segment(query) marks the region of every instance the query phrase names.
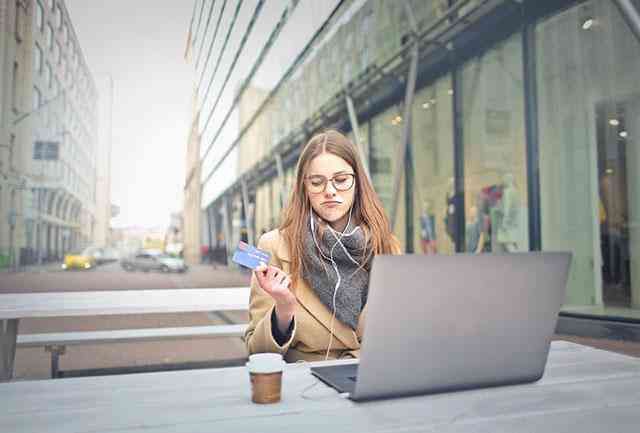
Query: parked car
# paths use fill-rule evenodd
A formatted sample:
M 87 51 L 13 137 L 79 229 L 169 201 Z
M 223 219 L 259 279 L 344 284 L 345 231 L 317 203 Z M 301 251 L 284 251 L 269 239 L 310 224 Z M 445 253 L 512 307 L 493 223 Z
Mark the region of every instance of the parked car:
M 138 252 L 132 256 L 122 259 L 120 263 L 123 269 L 130 271 L 140 270 L 144 272 L 152 271 L 171 272 L 185 272 L 188 268 L 183 259 L 179 257 L 175 257 L 156 251 L 147 251 L 143 250 Z
M 103 249 L 102 259 L 101 257 L 103 263 L 118 262 L 121 256 L 120 253 L 116 248 L 111 247 L 107 247 Z
M 75 269 L 80 269 L 84 270 L 95 269 L 97 262 L 91 250 L 87 248 L 81 252 L 76 251 L 71 253 L 65 254 L 64 260 L 62 265 L 62 269 L 66 270 Z
M 104 263 L 104 252 L 103 248 L 92 246 L 88 246 L 83 252 L 84 255 L 93 257 L 95 260 L 96 265 L 100 265 Z

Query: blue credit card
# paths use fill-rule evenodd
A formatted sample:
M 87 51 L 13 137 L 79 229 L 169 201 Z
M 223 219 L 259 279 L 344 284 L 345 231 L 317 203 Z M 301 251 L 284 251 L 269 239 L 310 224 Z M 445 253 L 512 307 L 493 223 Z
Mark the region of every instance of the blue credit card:
M 252 270 L 256 268 L 262 263 L 266 265 L 268 264 L 271 256 L 268 252 L 261 250 L 242 241 L 240 241 L 233 255 L 232 260 L 239 265 L 252 269 Z

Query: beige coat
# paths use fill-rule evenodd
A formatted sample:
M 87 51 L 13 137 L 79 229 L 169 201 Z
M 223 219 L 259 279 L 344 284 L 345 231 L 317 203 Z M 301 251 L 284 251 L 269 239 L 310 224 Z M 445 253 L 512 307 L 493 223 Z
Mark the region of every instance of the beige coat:
M 283 346 L 279 346 L 272 336 L 271 317 L 275 305 L 274 301 L 259 285 L 254 274 L 251 280 L 250 311 L 250 322 L 244 338 L 249 354 L 266 352 L 281 353 L 287 362 L 320 360 L 324 359 L 329 344 L 332 313 L 321 301 L 312 289 L 301 279 L 292 283 L 292 290 L 298 301 L 295 312 L 294 326 L 291 337 Z M 360 315 L 358 326 L 355 331 L 335 318 L 333 322 L 333 336 L 329 358 L 359 357 L 366 312 L 366 305 Z M 290 274 L 291 261 L 288 247 L 284 238 L 276 229 L 262 235 L 257 247 L 271 253 L 270 265 L 275 266 Z

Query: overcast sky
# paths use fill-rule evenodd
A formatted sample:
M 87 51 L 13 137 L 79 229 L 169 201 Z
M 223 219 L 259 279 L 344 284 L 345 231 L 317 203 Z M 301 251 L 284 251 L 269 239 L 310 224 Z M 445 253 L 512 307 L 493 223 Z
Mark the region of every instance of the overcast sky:
M 171 213 L 181 211 L 186 167 L 186 147 L 191 118 L 191 101 L 194 84 L 200 75 L 195 73 L 193 64 L 187 64 L 184 55 L 195 0 L 65 0 L 81 48 L 103 99 L 108 98 L 107 75 L 112 75 L 115 86 L 113 113 L 113 136 L 111 194 L 111 202 L 120 207 L 120 215 L 112 220 L 112 226 L 167 226 Z M 272 88 L 337 4 L 338 0 L 301 1 L 254 78 L 253 84 L 265 88 Z M 229 108 L 238 85 L 246 76 L 289 0 L 269 0 L 264 6 L 220 102 L 210 128 L 214 130 Z M 243 1 L 239 17 L 221 63 L 212 94 L 216 95 L 235 54 L 257 4 L 257 0 Z M 211 58 L 217 58 L 237 3 L 229 0 Z M 219 171 L 211 180 L 217 183 L 233 178 L 236 174 Z M 203 32 L 211 3 L 205 2 L 201 27 Z M 212 23 L 217 20 L 221 3 L 216 1 Z M 217 143 L 216 151 L 223 152 L 228 143 Z M 202 9 L 197 6 L 194 31 Z M 354 4 L 360 6 L 365 1 L 357 0 Z M 203 48 L 198 39 L 195 47 Z M 210 143 L 203 142 L 203 150 Z
M 171 212 L 179 211 L 182 206 L 182 187 L 185 175 L 186 147 L 190 117 L 190 102 L 193 84 L 192 67 L 186 64 L 183 57 L 193 5 L 193 1 L 161 0 L 111 0 L 107 1 L 87 0 L 67 0 L 66 4 L 82 50 L 97 84 L 105 83 L 106 74 L 112 74 L 115 86 L 114 97 L 111 202 L 120 207 L 120 215 L 112 220 L 113 226 L 143 225 L 147 226 L 168 225 Z

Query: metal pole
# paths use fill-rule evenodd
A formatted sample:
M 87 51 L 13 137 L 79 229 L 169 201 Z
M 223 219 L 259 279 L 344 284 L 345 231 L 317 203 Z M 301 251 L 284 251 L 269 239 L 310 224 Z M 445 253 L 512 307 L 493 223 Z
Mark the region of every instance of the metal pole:
M 286 203 L 287 192 L 286 181 L 284 171 L 282 158 L 279 152 L 276 152 L 275 155 L 277 170 L 282 183 L 280 193 L 280 209 L 283 209 Z
M 38 209 L 37 228 L 37 242 L 36 244 L 37 264 L 40 265 L 42 264 L 42 237 L 43 225 L 42 220 L 43 192 L 43 188 L 37 188 L 37 199 L 38 197 L 37 204 Z
M 231 243 L 231 209 L 230 196 L 226 194 L 223 198 L 223 222 L 225 234 L 225 246 L 227 266 L 233 266 L 230 260 L 232 248 Z
M 246 225 L 248 242 L 251 244 L 255 244 L 254 232 L 253 225 L 253 217 L 249 202 L 247 182 L 244 178 L 241 181 L 243 204 L 245 215 L 245 221 Z
M 411 117 L 417 70 L 418 57 L 419 53 L 418 48 L 418 41 L 416 37 L 417 30 L 415 21 L 411 7 L 408 1 L 404 3 L 412 30 L 411 41 L 412 45 L 411 52 L 411 62 L 409 70 L 404 103 L 404 125 L 402 137 L 402 141 L 399 143 L 398 150 L 396 157 L 396 164 L 394 176 L 394 185 L 392 198 L 391 221 L 391 227 L 394 229 L 397 221 L 397 215 L 400 185 L 404 172 L 403 168 L 405 163 L 406 150 L 409 144 L 411 129 Z
M 618 8 L 623 17 L 627 23 L 630 29 L 636 38 L 639 43 L 640 41 L 640 13 L 636 7 L 631 0 L 614 0 L 614 2 Z
M 529 250 L 538 251 L 542 250 L 541 218 L 540 205 L 541 201 L 540 190 L 539 150 L 538 95 L 536 65 L 536 48 L 535 28 L 533 24 L 526 24 L 522 31 L 523 60 L 523 68 L 525 104 L 525 122 L 527 179 L 529 231 Z
M 9 266 L 11 270 L 15 272 L 16 268 L 15 252 L 14 241 L 15 224 L 11 224 L 10 226 L 9 241 Z
M 8 381 L 12 379 L 15 356 L 19 319 L 5 319 L 0 321 L 0 382 Z
M 356 147 L 360 150 L 361 154 L 361 159 L 365 169 L 365 173 L 371 182 L 368 161 L 368 149 L 365 148 L 365 144 L 362 140 L 360 134 L 358 121 L 352 98 L 347 92 L 345 96 L 347 106 L 351 125 L 353 131 Z

